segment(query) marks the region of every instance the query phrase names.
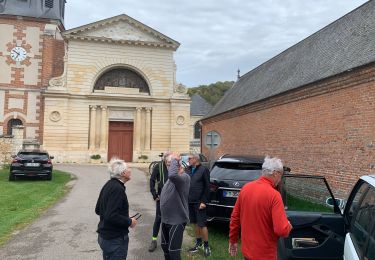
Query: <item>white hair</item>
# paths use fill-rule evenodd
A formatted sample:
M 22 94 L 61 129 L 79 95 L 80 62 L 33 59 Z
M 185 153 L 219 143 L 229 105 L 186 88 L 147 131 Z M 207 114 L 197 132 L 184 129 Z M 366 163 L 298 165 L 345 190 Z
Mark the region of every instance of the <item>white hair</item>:
M 200 157 L 198 153 L 192 153 L 189 155 L 193 158 L 194 158 L 199 162 L 201 162 Z
M 122 173 L 128 169 L 128 167 L 124 160 L 120 159 L 117 157 L 112 157 L 108 165 L 108 171 L 110 175 L 111 178 L 117 178 L 117 179 L 121 178 L 122 174 Z
M 267 155 L 264 160 L 264 162 L 262 166 L 262 175 L 267 176 L 272 175 L 274 171 L 283 172 L 283 164 L 281 160 L 281 159 L 275 157 L 271 158 L 271 157 Z

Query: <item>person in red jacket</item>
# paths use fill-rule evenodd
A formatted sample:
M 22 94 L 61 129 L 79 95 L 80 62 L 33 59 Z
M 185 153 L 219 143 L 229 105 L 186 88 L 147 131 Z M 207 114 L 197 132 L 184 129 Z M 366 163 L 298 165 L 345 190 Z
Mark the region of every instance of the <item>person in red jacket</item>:
M 275 188 L 281 180 L 283 173 L 283 165 L 280 159 L 276 158 L 271 158 L 267 156 L 264 160 L 262 167 L 262 175 L 258 180 L 248 183 L 242 188 L 232 213 L 230 222 L 229 245 L 229 252 L 231 256 L 237 255 L 238 248 L 237 244 L 241 228 L 241 249 L 245 259 L 252 260 L 277 260 L 277 242 L 280 237 L 287 237 L 293 227 L 288 220 L 285 211 L 283 202 L 280 194 Z

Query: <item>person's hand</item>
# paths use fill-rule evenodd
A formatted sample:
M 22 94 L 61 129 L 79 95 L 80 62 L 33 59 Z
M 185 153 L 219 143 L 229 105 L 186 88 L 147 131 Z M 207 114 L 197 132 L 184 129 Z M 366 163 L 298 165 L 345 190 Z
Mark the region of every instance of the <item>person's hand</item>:
M 160 197 L 158 196 L 159 197 L 155 198 L 155 202 L 160 201 Z
M 290 228 L 291 231 L 293 228 L 292 223 L 291 225 L 290 221 L 288 221 Z
M 228 249 L 230 256 L 236 256 L 238 252 L 238 244 L 236 243 L 233 244 L 229 243 L 229 249 Z
M 206 208 L 206 204 L 202 203 L 200 203 L 199 208 L 200 209 L 205 209 Z
M 137 220 L 135 218 L 131 218 L 132 223 L 131 223 L 130 227 L 133 228 L 137 225 Z
M 173 158 L 177 160 L 178 161 L 182 160 L 181 159 L 180 153 L 176 152 L 172 152 L 174 153 L 171 153 L 171 158 Z

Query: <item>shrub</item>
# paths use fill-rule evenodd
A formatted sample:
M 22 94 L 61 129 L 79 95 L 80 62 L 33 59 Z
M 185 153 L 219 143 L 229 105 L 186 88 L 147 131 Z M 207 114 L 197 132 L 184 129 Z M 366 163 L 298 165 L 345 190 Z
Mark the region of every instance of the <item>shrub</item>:
M 94 154 L 96 155 L 91 155 L 90 157 L 91 159 L 95 159 L 96 160 L 101 158 L 101 155 L 99 154 Z

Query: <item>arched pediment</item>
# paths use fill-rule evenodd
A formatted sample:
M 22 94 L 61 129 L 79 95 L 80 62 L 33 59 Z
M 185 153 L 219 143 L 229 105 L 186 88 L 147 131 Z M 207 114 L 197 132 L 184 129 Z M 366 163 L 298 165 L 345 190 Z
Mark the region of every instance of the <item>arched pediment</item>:
M 134 90 L 138 89 L 140 93 L 145 93 L 150 94 L 150 89 L 145 79 L 138 73 L 128 68 L 121 68 L 117 67 L 109 70 L 103 73 L 97 80 L 94 86 L 94 90 L 106 90 L 106 88 L 121 88 L 134 89 Z

